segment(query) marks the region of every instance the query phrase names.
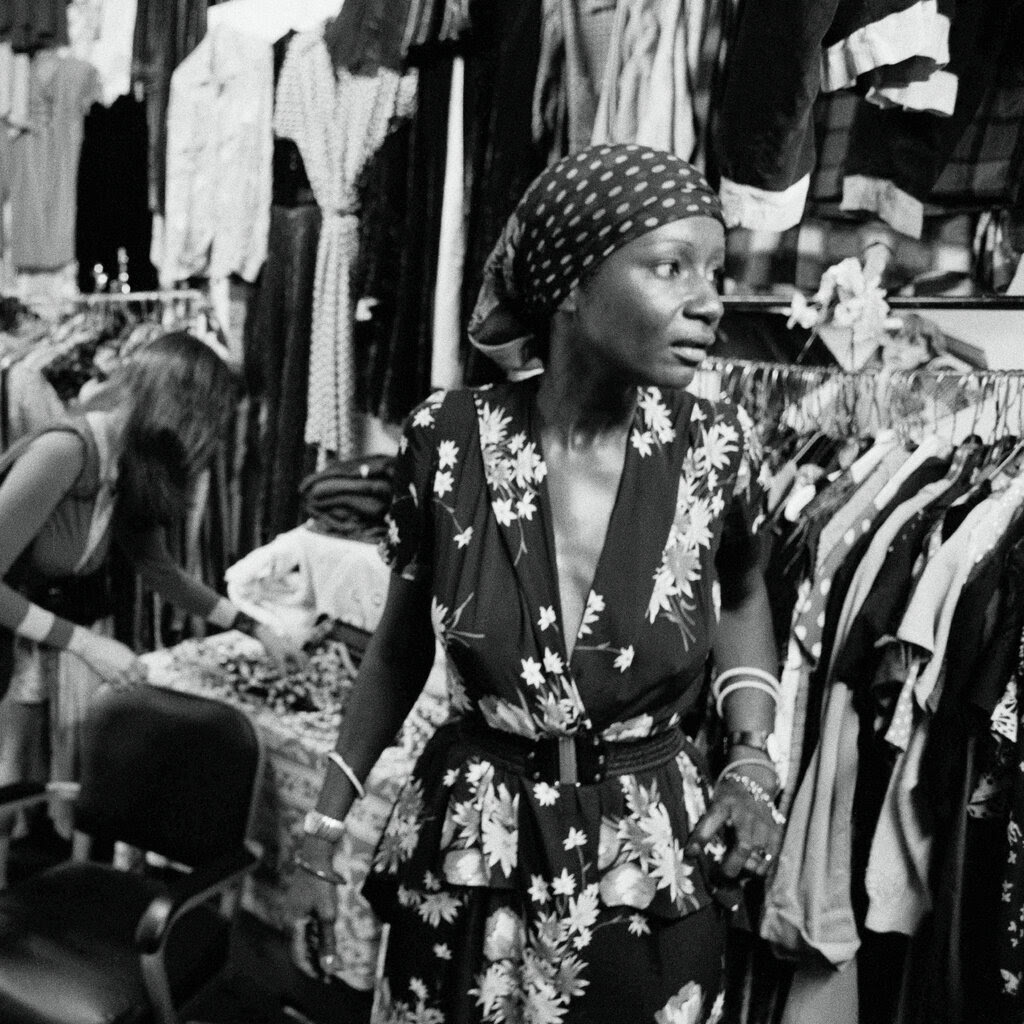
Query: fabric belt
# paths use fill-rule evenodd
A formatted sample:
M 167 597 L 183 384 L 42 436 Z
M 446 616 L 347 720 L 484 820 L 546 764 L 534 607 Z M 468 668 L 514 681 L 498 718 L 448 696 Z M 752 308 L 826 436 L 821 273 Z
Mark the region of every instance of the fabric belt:
M 465 739 L 477 746 L 488 758 L 536 781 L 569 784 L 594 784 L 608 777 L 650 770 L 673 760 L 683 748 L 686 739 L 681 729 L 676 727 L 647 738 L 625 741 L 607 741 L 595 732 L 582 732 L 569 737 L 532 740 L 474 723 L 465 725 L 462 731 Z

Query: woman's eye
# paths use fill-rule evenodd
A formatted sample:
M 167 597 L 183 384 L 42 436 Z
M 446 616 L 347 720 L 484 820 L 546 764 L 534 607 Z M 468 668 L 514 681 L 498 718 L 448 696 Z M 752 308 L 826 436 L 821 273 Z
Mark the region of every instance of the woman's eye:
M 667 279 L 676 276 L 680 271 L 680 265 L 678 261 L 665 261 L 657 264 L 654 269 L 655 275 L 660 278 Z

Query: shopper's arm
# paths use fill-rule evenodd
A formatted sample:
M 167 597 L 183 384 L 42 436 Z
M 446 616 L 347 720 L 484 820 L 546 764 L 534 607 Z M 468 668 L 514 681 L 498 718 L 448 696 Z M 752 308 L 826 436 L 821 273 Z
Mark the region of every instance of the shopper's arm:
M 190 576 L 169 552 L 163 528 L 155 526 L 123 533 L 121 543 L 130 556 L 144 584 L 172 604 L 221 628 L 241 627 L 259 641 L 273 661 L 283 670 L 305 663 L 306 658 L 298 644 L 267 626 L 249 619 L 231 601 L 200 581 Z
M 86 454 L 84 441 L 77 433 L 65 430 L 46 431 L 29 443 L 0 484 L 0 581 L 0 626 L 28 639 L 74 653 L 105 678 L 116 678 L 131 672 L 136 664 L 135 655 L 128 647 L 61 618 L 30 601 L 6 583 L 6 576 L 17 559 L 35 540 L 61 501 L 77 483 L 85 465 Z

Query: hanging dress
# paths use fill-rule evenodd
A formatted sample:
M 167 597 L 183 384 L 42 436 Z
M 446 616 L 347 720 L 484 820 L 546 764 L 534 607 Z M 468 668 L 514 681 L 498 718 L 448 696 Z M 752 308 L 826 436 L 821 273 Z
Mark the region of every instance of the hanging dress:
M 352 310 L 349 279 L 358 244 L 357 182 L 363 167 L 383 142 L 393 118 L 407 115 L 415 100 L 416 78 L 381 66 L 372 75 L 356 75 L 343 68 L 336 72 L 321 31 L 297 34 L 290 44 L 277 87 L 274 127 L 276 135 L 294 140 L 298 146 L 318 205 L 323 213 L 314 283 L 306 442 L 344 458 L 355 455 L 353 393 L 355 374 L 352 349 Z
M 656 388 L 641 388 L 614 508 L 571 658 L 562 634 L 552 520 L 534 403 L 536 380 L 434 396 L 412 413 L 401 444 L 386 553 L 394 571 L 406 578 L 431 580 L 433 628 L 447 651 L 452 719 L 430 740 L 385 829 L 365 892 L 391 926 L 384 981 L 378 993 L 374 1022 L 560 1022 L 605 1021 L 706 1022 L 721 1017 L 722 902 L 735 903 L 715 875 L 717 843 L 694 857 L 683 853 L 687 837 L 707 806 L 709 790 L 700 755 L 678 725 L 697 703 L 715 630 L 714 563 L 725 525 L 746 540 L 758 527 L 761 487 L 749 418 L 735 407 Z M 575 782 L 534 754 L 534 742 L 577 759 Z

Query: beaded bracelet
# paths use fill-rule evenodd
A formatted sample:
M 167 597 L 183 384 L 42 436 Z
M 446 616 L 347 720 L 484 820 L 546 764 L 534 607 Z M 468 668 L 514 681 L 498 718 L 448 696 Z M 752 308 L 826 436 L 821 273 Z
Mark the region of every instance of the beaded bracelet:
M 718 782 L 725 781 L 731 781 L 736 783 L 746 790 L 748 794 L 767 805 L 770 811 L 773 821 L 781 826 L 786 820 L 784 816 L 775 806 L 773 796 L 754 780 L 737 772 L 731 771 L 731 764 L 719 777 Z
M 741 766 L 763 767 L 771 771 L 778 781 L 779 775 L 778 771 L 773 761 L 755 758 L 738 758 L 726 764 L 716 781 L 716 785 L 720 781 L 731 771 Z

